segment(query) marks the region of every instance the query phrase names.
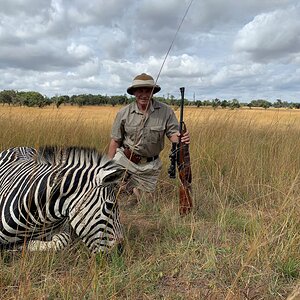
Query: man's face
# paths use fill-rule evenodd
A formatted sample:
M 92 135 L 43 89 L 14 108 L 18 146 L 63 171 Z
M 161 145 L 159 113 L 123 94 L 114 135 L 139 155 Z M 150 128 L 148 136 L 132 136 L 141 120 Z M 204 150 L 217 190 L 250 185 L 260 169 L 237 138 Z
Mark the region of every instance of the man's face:
M 139 87 L 141 88 L 136 88 L 134 91 L 134 95 L 136 98 L 137 103 L 143 106 L 147 105 L 151 99 L 151 95 L 152 89 L 151 87 Z

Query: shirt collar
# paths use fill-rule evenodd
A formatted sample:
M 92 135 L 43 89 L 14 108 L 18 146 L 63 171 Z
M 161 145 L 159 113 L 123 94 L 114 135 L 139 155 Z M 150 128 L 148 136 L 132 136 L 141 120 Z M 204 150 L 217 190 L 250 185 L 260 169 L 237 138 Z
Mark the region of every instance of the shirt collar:
M 161 106 L 159 102 L 153 99 L 152 100 L 150 103 L 149 111 L 152 112 L 156 109 L 159 109 Z M 136 101 L 132 102 L 132 113 L 141 113 L 137 105 L 137 104 Z

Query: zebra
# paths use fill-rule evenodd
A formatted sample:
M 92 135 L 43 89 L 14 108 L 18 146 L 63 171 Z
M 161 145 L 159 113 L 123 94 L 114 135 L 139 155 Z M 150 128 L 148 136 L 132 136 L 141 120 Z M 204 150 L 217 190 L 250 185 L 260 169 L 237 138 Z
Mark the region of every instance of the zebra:
M 5 248 L 17 245 L 24 246 L 30 250 L 38 250 L 51 249 L 60 250 L 67 246 L 72 240 L 73 236 L 69 231 L 64 229 L 69 227 L 76 237 L 80 238 L 92 253 L 107 253 L 113 246 L 123 244 L 123 229 L 120 221 L 118 205 L 116 199 L 116 186 L 124 173 L 124 169 L 94 149 L 79 147 L 69 147 L 45 146 L 38 149 L 30 147 L 19 147 L 11 148 L 0 153 L 0 247 Z

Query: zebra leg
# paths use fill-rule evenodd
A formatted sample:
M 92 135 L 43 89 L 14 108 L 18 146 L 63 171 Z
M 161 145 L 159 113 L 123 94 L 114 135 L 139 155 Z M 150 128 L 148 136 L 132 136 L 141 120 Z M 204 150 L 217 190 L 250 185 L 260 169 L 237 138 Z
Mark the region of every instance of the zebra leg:
M 63 233 L 55 234 L 52 238 L 52 240 L 48 241 L 46 241 L 32 240 L 27 243 L 26 248 L 29 251 L 44 251 L 51 250 L 58 251 L 63 249 L 69 245 L 72 239 L 71 238 L 70 234 L 66 232 L 61 232 Z

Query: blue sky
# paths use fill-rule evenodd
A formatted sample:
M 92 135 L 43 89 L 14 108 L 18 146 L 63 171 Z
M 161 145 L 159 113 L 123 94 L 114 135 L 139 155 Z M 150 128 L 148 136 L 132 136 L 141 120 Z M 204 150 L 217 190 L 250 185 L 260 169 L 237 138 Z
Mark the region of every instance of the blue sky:
M 190 0 L 135 0 L 88 0 L 0 0 L 0 89 L 34 90 L 48 96 L 85 93 L 114 95 L 125 94 L 134 76 L 145 71 L 156 78 L 167 51 Z M 179 87 L 186 86 L 186 96 L 191 99 L 231 99 L 236 98 L 243 102 L 249 102 L 254 99 L 282 100 L 287 101 L 300 102 L 300 3 L 295 0 L 194 0 L 184 21 L 160 75 L 158 82 L 162 89 L 158 95 L 163 96 L 171 95 L 180 98 Z

